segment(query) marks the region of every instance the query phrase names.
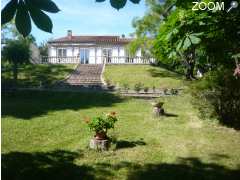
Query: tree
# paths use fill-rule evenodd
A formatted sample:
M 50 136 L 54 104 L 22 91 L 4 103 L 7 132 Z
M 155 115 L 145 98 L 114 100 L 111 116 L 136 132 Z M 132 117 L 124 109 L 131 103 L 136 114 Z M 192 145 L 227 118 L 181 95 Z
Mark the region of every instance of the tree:
M 9 61 L 10 64 L 12 64 L 13 75 L 14 83 L 17 84 L 18 74 L 18 68 L 19 64 L 23 64 L 29 62 L 30 56 L 29 44 L 25 41 L 21 40 L 16 40 L 14 41 L 10 41 L 3 49 L 2 56 L 3 54 L 3 59 Z
M 51 0 L 9 0 L 9 4 L 8 2 L 5 7 L 2 9 L 1 14 L 1 24 L 3 25 L 11 21 L 11 20 L 15 19 L 16 29 L 17 27 L 18 32 L 24 36 L 25 37 L 29 35 L 31 31 L 31 19 L 37 27 L 42 30 L 51 33 L 52 31 L 53 25 L 51 20 L 47 14 L 45 14 L 45 12 L 54 13 L 56 13 L 60 11 L 60 10 L 55 3 Z M 122 8 L 126 5 L 127 1 L 127 0 L 110 0 L 110 5 L 118 10 Z M 135 4 L 139 3 L 141 1 L 139 0 L 128 0 L 130 1 Z M 96 2 L 103 2 L 106 0 L 96 0 Z
M 135 54 L 135 53 L 137 49 L 141 49 L 143 54 L 146 55 L 151 55 L 151 48 L 152 50 L 154 40 L 158 34 L 158 30 L 160 25 L 168 15 L 169 15 L 174 4 L 172 0 L 168 0 L 164 3 L 163 3 L 158 0 L 146 0 L 147 11 L 146 11 L 145 15 L 141 18 L 134 18 L 132 24 L 135 29 L 135 33 L 131 34 L 137 38 L 129 45 L 129 49 L 131 54 Z
M 39 47 L 41 57 L 42 56 L 48 56 L 48 46 L 47 42 L 42 42 Z

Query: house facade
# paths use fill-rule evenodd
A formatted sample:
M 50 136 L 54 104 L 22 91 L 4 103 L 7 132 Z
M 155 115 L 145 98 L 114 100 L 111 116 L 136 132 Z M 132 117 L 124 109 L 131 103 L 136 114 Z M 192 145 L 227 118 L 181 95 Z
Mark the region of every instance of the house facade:
M 136 51 L 135 56 L 130 57 L 128 51 L 126 47 L 133 39 L 117 36 L 73 36 L 71 30 L 68 29 L 67 36 L 49 41 L 48 44 L 48 57 L 42 57 L 42 61 L 46 63 L 69 63 L 92 64 L 105 64 L 103 63 L 112 64 L 147 64 L 155 62 L 153 58 L 146 58 L 142 57 L 140 49 Z

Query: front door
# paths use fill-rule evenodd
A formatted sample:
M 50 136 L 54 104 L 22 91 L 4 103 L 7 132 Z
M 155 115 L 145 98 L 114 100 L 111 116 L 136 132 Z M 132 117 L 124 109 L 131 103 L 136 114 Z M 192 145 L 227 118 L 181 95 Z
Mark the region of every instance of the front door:
M 80 51 L 80 63 L 83 64 L 88 64 L 89 62 L 89 49 L 83 48 L 81 48 Z

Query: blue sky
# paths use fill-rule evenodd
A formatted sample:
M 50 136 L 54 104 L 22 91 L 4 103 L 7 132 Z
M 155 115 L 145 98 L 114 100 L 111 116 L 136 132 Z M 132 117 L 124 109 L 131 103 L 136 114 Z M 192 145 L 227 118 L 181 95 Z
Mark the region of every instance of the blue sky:
M 32 33 L 36 38 L 38 43 L 48 40 L 49 38 L 53 38 L 65 36 L 69 29 L 73 31 L 73 35 L 119 35 L 124 34 L 127 36 L 134 31 L 131 24 L 133 17 L 140 17 L 144 15 L 146 8 L 144 0 L 141 0 L 140 4 L 135 4 L 128 2 L 126 6 L 118 11 L 116 9 L 112 8 L 108 0 L 102 3 L 96 3 L 95 0 L 52 0 L 57 4 L 61 11 L 57 14 L 49 13 L 48 14 L 51 18 L 53 22 L 53 33 L 51 34 L 42 31 L 38 29 L 33 25 L 32 29 Z M 2 8 L 6 4 L 7 0 L 2 0 Z

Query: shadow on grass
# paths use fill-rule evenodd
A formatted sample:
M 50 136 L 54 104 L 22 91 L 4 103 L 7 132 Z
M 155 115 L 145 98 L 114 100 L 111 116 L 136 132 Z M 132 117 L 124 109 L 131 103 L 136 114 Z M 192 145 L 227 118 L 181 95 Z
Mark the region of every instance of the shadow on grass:
M 181 179 L 188 180 L 239 180 L 240 176 L 240 169 L 231 169 L 215 163 L 204 163 L 198 158 L 193 157 L 191 158 L 180 158 L 177 162 L 172 164 L 168 163 L 150 164 L 152 163 L 141 164 L 130 162 L 120 162 L 116 164 L 104 163 L 81 165 L 75 164 L 77 158 L 79 162 L 85 156 L 80 152 L 74 152 L 60 150 L 49 152 L 23 153 L 25 152 L 11 152 L 7 154 L 2 154 L 2 179 L 13 180 L 44 180 L 57 179 L 62 180 L 68 179 L 75 180 L 84 179 L 88 180 L 97 179 L 116 179 L 115 174 L 119 173 L 123 168 L 126 176 L 122 179 L 135 180 L 147 180 L 145 179 L 154 180 L 156 179 L 171 180 Z
M 29 65 L 24 65 L 19 68 L 19 72 L 18 77 L 19 77 L 18 82 L 18 86 L 20 87 L 39 86 L 40 82 L 49 86 L 53 84 L 57 81 L 63 79 L 64 77 L 65 76 L 73 71 L 73 69 L 68 67 L 64 65 L 58 64 L 50 65 L 52 64 L 37 64 L 39 65 L 33 64 L 27 64 Z M 3 88 L 13 83 L 12 73 L 9 68 L 9 71 L 3 72 L 2 75 L 2 86 Z
M 166 112 L 165 111 L 164 116 L 169 117 L 178 117 L 178 115 L 177 114 L 169 113 Z
M 161 77 L 166 78 L 164 77 L 169 77 L 177 79 L 182 79 L 182 76 L 181 75 L 174 72 L 168 71 L 169 70 L 165 70 L 158 68 L 160 69 L 152 68 L 147 71 L 151 74 L 152 77 Z
M 133 148 L 133 147 L 146 145 L 146 144 L 145 142 L 141 140 L 133 141 L 120 140 L 116 142 L 116 149 L 129 148 Z
M 17 118 L 26 119 L 30 119 L 39 116 L 44 115 L 51 111 L 68 110 L 77 110 L 89 108 L 94 107 L 110 107 L 115 104 L 123 101 L 123 99 L 116 95 L 110 93 L 96 92 L 65 92 L 43 91 L 18 91 L 12 96 L 2 96 L 2 117 L 7 116 L 12 116 Z

